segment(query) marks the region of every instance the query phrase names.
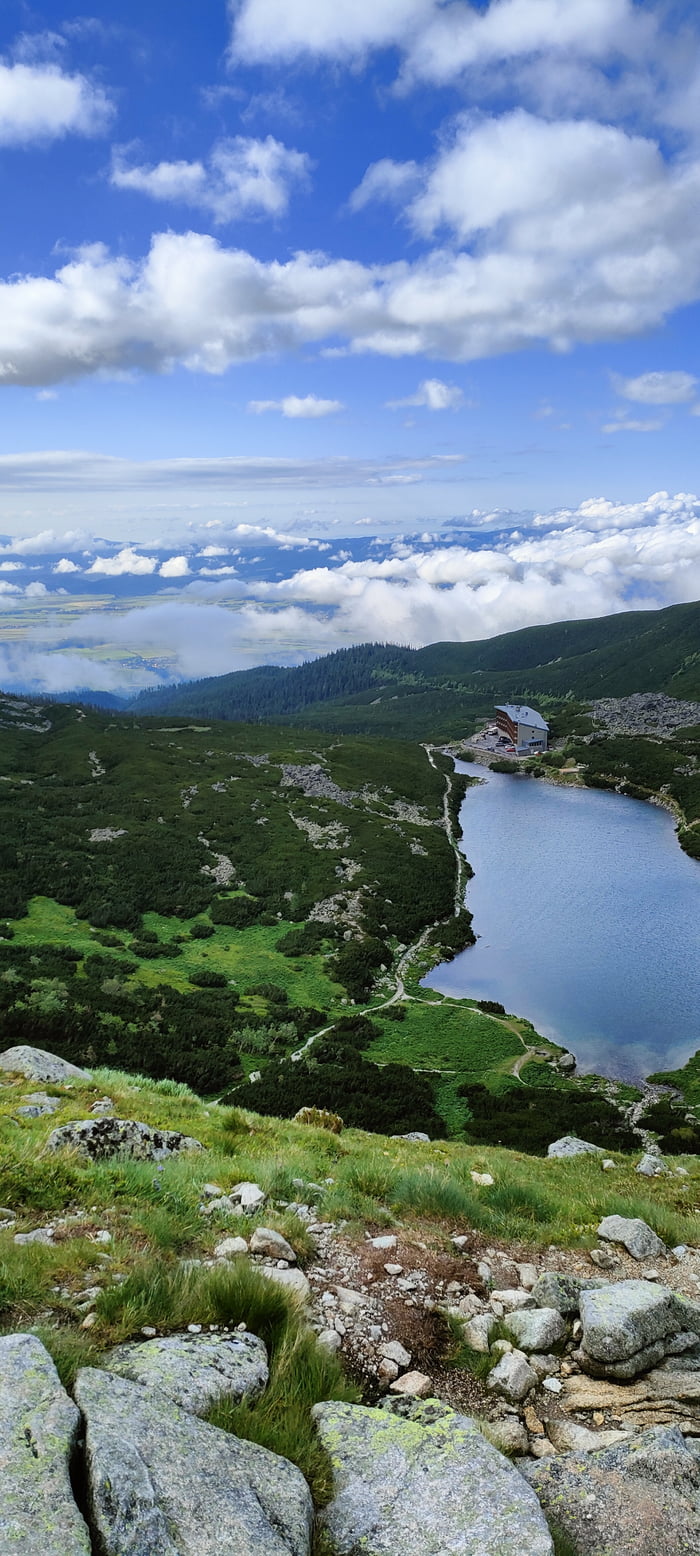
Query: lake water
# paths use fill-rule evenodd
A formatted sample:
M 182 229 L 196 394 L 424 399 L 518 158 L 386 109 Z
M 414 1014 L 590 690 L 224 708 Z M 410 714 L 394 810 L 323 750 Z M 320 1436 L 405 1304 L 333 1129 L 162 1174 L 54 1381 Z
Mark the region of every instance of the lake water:
M 604 791 L 556 787 L 552 784 L 492 773 L 482 767 L 458 762 L 457 770 L 486 780 L 468 791 L 461 813 L 462 849 L 476 873 L 465 894 L 478 938 L 476 945 L 432 972 L 425 983 L 447 994 L 501 1000 L 507 1010 L 529 1018 L 540 1033 L 564 1045 L 576 1055 L 579 1069 L 634 1080 L 658 1069 L 677 1068 L 700 1047 L 700 866 L 679 849 L 672 817 L 660 808 Z

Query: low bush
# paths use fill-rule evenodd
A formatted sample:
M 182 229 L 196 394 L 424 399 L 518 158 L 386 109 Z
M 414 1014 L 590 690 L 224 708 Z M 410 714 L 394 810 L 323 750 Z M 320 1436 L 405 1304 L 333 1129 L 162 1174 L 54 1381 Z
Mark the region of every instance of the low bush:
M 573 1134 L 606 1148 L 624 1151 L 634 1149 L 639 1140 L 618 1109 L 598 1093 L 582 1093 L 570 1088 L 512 1085 L 497 1095 L 480 1084 L 465 1083 L 458 1088 L 458 1094 L 466 1100 L 470 1115 L 465 1127 L 467 1137 L 474 1141 L 501 1145 L 539 1155 L 546 1155 L 548 1145 L 559 1136 Z

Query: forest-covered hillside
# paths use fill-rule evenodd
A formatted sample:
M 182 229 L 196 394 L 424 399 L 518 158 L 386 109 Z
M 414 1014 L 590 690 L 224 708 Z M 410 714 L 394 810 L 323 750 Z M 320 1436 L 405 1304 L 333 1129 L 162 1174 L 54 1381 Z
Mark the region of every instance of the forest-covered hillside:
M 292 669 L 269 666 L 142 693 L 133 706 L 137 712 L 295 723 L 351 732 L 447 740 L 469 728 L 500 699 L 536 700 L 545 707 L 571 697 L 582 701 L 643 691 L 662 691 L 680 698 L 700 698 L 700 601 L 656 611 L 643 611 L 531 628 L 472 643 L 438 643 L 416 650 L 383 644 L 367 644 L 345 649 Z

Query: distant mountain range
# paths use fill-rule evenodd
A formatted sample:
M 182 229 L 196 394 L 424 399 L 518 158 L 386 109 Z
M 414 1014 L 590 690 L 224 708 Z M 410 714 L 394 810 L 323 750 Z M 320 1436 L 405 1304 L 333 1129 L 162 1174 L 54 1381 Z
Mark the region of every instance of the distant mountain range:
M 449 737 L 460 722 L 482 716 L 496 700 L 513 699 L 560 703 L 566 697 L 582 700 L 657 690 L 681 698 L 700 699 L 700 601 L 653 611 L 641 611 L 530 628 L 471 643 L 438 643 L 416 650 L 377 643 L 343 649 L 292 669 L 269 666 L 143 692 L 130 705 L 131 711 L 146 714 L 299 724 L 356 733 Z

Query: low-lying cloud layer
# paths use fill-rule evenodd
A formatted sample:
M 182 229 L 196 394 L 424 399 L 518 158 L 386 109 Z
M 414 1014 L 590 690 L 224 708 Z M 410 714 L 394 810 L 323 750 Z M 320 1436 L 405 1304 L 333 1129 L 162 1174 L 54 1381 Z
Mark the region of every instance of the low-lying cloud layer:
M 130 546 L 83 564 L 87 573 L 108 579 L 121 574 L 152 576 L 154 592 L 136 607 L 117 603 L 108 610 L 52 610 L 52 596 L 29 594 L 14 571 L 0 603 L 8 621 L 33 598 L 42 608 L 27 616 L 23 639 L 0 644 L 0 685 L 58 691 L 91 684 L 95 689 L 136 689 L 164 678 L 195 678 L 267 662 L 290 663 L 355 642 L 383 640 L 417 646 L 439 640 L 467 641 L 538 623 L 597 616 L 700 598 L 700 497 L 657 493 L 641 504 L 619 504 L 597 497 L 575 508 L 533 517 L 516 529 L 507 515 L 476 516 L 452 543 L 444 533 L 369 544 L 361 558 L 300 536 L 276 537 L 281 558 L 285 544 L 296 547 L 296 560 L 285 576 L 256 575 L 253 562 L 240 570 L 241 552 L 223 532 L 206 547 L 199 540 L 171 555 Z M 326 553 L 318 565 L 298 564 L 299 551 L 305 547 Z M 76 580 L 60 565 L 72 587 Z M 40 553 L 24 550 L 33 562 Z

